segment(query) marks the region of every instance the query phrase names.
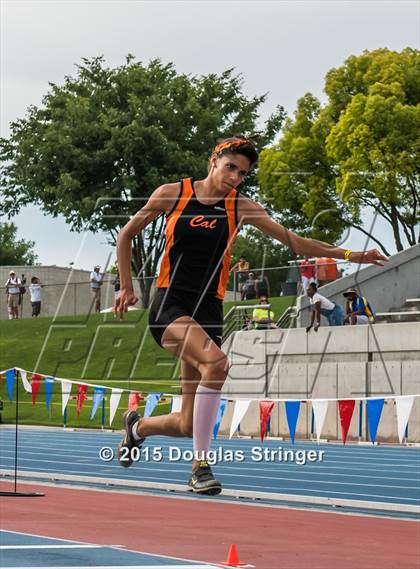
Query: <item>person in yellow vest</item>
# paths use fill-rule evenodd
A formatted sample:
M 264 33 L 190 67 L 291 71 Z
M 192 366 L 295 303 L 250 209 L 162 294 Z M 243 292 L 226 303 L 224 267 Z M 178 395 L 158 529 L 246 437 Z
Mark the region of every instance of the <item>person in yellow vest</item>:
M 265 329 L 276 328 L 274 317 L 274 312 L 270 308 L 269 302 L 267 296 L 263 295 L 259 297 L 259 305 L 267 305 L 267 308 L 257 308 L 253 310 L 252 319 L 253 324 L 255 329 Z
M 342 294 L 346 298 L 345 317 L 345 322 L 351 325 L 360 324 L 368 324 L 374 322 L 374 314 L 370 304 L 366 298 L 358 294 L 358 292 L 355 288 L 351 288 Z

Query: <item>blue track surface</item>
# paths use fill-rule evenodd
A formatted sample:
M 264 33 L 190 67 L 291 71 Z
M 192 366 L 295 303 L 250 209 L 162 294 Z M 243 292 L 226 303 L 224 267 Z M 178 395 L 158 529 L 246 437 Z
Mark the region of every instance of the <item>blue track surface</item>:
M 228 440 L 218 439 L 212 444 L 215 450 L 243 452 L 244 460 L 218 463 L 214 470 L 225 489 L 275 494 L 346 499 L 416 506 L 420 506 L 420 448 L 372 446 L 300 443 L 291 446 L 290 442 L 267 440 L 262 444 L 257 440 L 241 439 Z M 115 451 L 122 434 L 114 433 L 37 428 L 19 430 L 19 472 L 29 471 L 38 473 L 61 474 L 97 477 L 104 480 L 141 481 L 164 483 L 186 484 L 190 471 L 190 463 L 183 461 L 168 460 L 168 452 L 171 447 L 174 453 L 191 449 L 191 440 L 154 437 L 148 440 L 149 462 L 145 455 L 129 469 L 122 469 L 115 458 L 109 463 L 99 459 L 100 447 L 109 447 Z M 323 460 L 302 465 L 291 462 L 279 462 L 275 456 L 272 460 L 255 461 L 258 455 L 252 453 L 252 448 L 276 450 L 280 448 L 290 450 L 307 450 L 324 451 Z M 0 428 L 0 468 L 13 469 L 15 430 L 4 426 Z M 153 448 L 161 448 L 164 457 L 161 461 L 153 459 Z
M 2 569 L 35 568 L 58 569 L 88 567 L 99 569 L 145 569 L 151 567 L 158 569 L 216 569 L 216 566 L 171 557 L 152 555 L 130 551 L 117 546 L 111 546 L 107 547 L 98 545 L 65 540 L 51 539 L 34 535 L 0 530 L 0 559 Z

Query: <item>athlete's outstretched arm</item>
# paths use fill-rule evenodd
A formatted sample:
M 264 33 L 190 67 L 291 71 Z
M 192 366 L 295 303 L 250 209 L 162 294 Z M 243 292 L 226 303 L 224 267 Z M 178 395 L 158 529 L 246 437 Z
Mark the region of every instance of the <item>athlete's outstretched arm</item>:
M 174 184 L 166 184 L 156 189 L 150 197 L 145 206 L 138 211 L 122 229 L 119 234 L 117 240 L 117 257 L 120 279 L 120 292 L 115 303 L 114 311 L 121 315 L 128 310 L 128 307 L 136 303 L 138 300 L 134 293 L 131 272 L 132 240 L 137 235 L 162 213 L 170 210 L 178 195 L 179 191 L 179 183 Z
M 261 205 L 246 198 L 242 197 L 238 204 L 238 214 L 241 225 L 250 224 L 259 229 L 266 234 L 287 246 L 297 254 L 303 256 L 330 257 L 338 259 L 344 259 L 346 250 L 336 246 L 328 244 L 324 242 L 313 239 L 301 237 L 272 220 Z M 388 259 L 376 249 L 373 249 L 365 251 L 357 252 L 352 252 L 348 258 L 351 262 L 358 263 L 373 264 L 382 266 Z

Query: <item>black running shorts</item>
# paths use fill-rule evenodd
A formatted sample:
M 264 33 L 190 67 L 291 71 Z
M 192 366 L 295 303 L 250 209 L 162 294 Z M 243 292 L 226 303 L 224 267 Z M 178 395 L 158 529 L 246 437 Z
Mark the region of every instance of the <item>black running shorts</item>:
M 223 310 L 222 301 L 211 295 L 205 295 L 200 299 L 200 295 L 183 291 L 167 289 L 157 289 L 154 297 L 149 314 L 149 325 L 152 336 L 161 347 L 162 336 L 167 326 L 180 317 L 185 316 L 190 316 L 201 326 L 217 346 L 221 347 L 223 330 Z

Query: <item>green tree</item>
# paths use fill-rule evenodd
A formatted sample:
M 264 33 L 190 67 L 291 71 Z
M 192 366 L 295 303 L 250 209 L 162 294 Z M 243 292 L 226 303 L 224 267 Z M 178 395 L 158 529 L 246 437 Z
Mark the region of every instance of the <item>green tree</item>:
M 33 241 L 18 240 L 16 239 L 17 227 L 14 223 L 0 223 L 0 265 L 31 265 L 35 264 L 37 257 L 33 251 L 33 248 L 35 244 Z
M 217 138 L 239 132 L 247 134 L 255 133 L 259 107 L 265 100 L 265 95 L 247 98 L 242 91 L 242 78 L 230 69 L 219 75 L 213 74 L 195 77 L 177 73 L 173 65 L 154 60 L 146 66 L 128 56 L 125 65 L 111 69 L 106 66 L 102 57 L 83 59 L 76 77 L 66 77 L 63 85 L 52 84 L 40 108 L 30 107 L 25 117 L 12 123 L 10 139 L 0 139 L 0 155 L 2 175 L 3 212 L 13 215 L 26 203 L 35 203 L 52 216 L 63 215 L 73 230 L 108 231 L 111 244 L 115 244 L 117 233 L 131 215 L 141 207 L 153 190 L 161 184 L 189 176 L 198 178 L 206 175 L 209 153 Z M 165 219 L 161 216 L 144 232 L 135 239 L 133 245 L 133 269 L 141 278 L 143 305 L 148 306 L 151 280 L 142 278 L 155 276 L 164 246 L 162 234 Z M 258 138 L 261 147 L 271 142 L 280 129 L 284 114 L 280 107 L 268 119 Z M 257 180 L 252 174 L 244 190 L 252 193 Z
M 276 210 L 297 230 L 317 238 L 337 240 L 345 227 L 355 227 L 367 235 L 388 254 L 375 227 L 369 230 L 361 225 L 361 217 L 366 208 L 371 208 L 391 225 L 397 251 L 403 250 L 403 235 L 410 246 L 419 242 L 419 174 L 420 80 L 420 51 L 407 48 L 400 53 L 381 49 L 348 58 L 342 67 L 332 70 L 326 75 L 325 91 L 329 99 L 324 107 L 309 93 L 299 100 L 295 117 L 286 121 L 279 144 L 264 151 L 260 163 L 261 190 Z

